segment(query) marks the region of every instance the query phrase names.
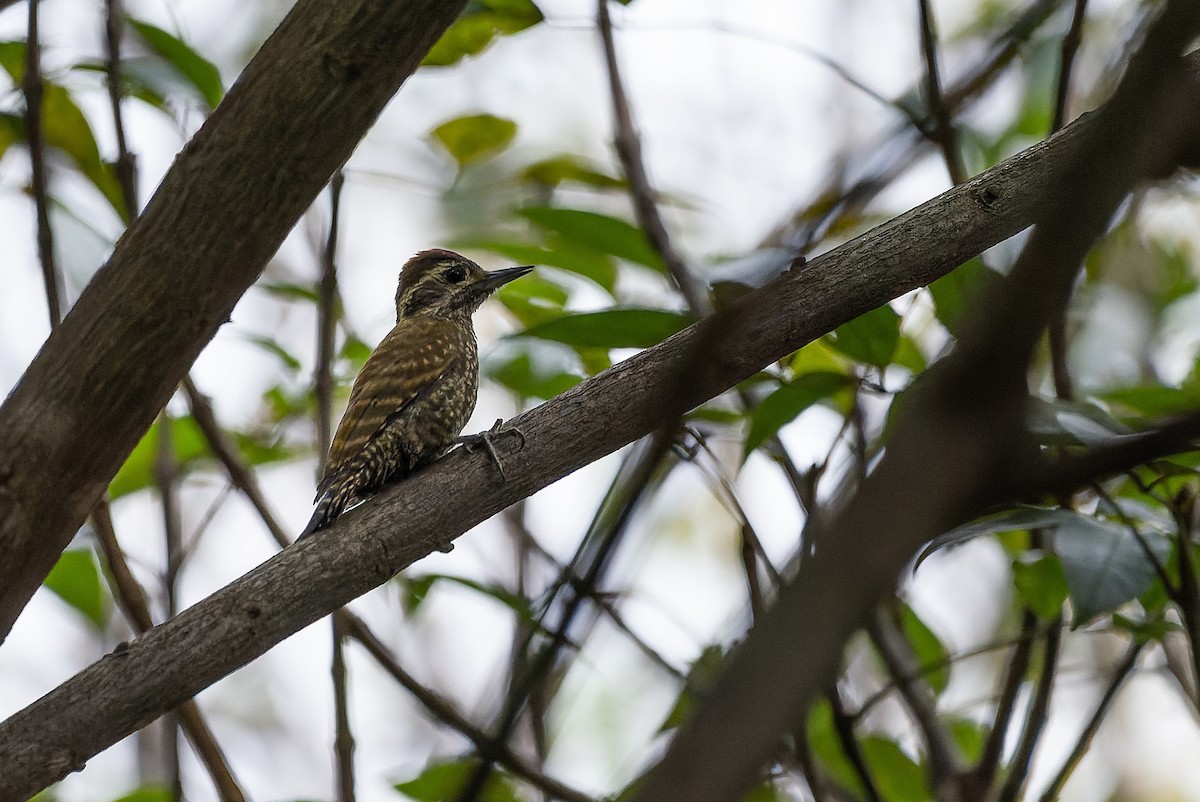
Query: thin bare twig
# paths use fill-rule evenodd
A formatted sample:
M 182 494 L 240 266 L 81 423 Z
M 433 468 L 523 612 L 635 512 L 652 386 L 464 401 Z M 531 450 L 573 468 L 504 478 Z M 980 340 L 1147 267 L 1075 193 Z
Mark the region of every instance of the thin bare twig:
M 1196 566 L 1192 551 L 1192 534 L 1191 507 L 1196 501 L 1191 498 L 1186 511 L 1176 510 L 1177 532 L 1177 542 L 1176 551 L 1178 556 L 1180 578 L 1176 600 L 1190 644 L 1189 652 L 1192 659 L 1192 671 L 1198 696 L 1194 701 L 1194 706 L 1200 709 L 1200 584 L 1197 580 Z
M 950 178 L 955 185 L 964 183 L 969 177 L 965 168 L 951 112 L 943 95 L 938 59 L 938 40 L 930 0 L 918 0 L 922 52 L 925 63 L 925 95 L 929 115 L 934 121 L 934 138 L 942 153 Z
M 124 26 L 122 0 L 106 0 L 105 35 L 105 58 L 107 78 L 106 82 L 117 147 L 117 158 L 115 162 L 115 172 L 122 191 L 126 221 L 131 221 L 137 216 L 139 205 L 136 180 L 136 160 L 128 147 L 122 111 L 122 66 L 120 52 L 121 40 Z
M 334 614 L 344 620 L 347 633 L 361 644 L 383 668 L 415 697 L 439 722 L 452 728 L 470 740 L 480 754 L 488 757 L 545 794 L 569 802 L 595 802 L 590 797 L 561 783 L 533 768 L 510 749 L 504 739 L 489 737 L 486 732 L 469 721 L 450 702 L 421 684 L 399 664 L 386 646 L 356 616 L 344 609 Z
M 1005 742 L 1017 705 L 1017 700 L 1032 659 L 1034 640 L 1037 633 L 1038 621 L 1036 613 L 1027 608 L 1022 612 L 1020 633 L 1005 668 L 1004 678 L 992 723 L 979 760 L 972 772 L 972 778 L 978 788 L 990 788 L 1001 762 Z
M 876 784 L 854 733 L 854 726 L 856 718 L 848 713 L 836 686 L 826 691 L 825 696 L 831 708 L 834 729 L 844 753 L 862 786 L 867 802 L 882 802 L 883 798 Z
M 49 217 L 49 195 L 43 124 L 43 108 L 44 86 L 40 63 L 39 18 L 39 0 L 28 0 L 26 55 L 23 89 L 25 97 L 25 126 L 31 166 L 31 187 L 36 213 L 36 237 L 51 327 L 56 326 L 62 319 L 62 292 L 54 254 L 53 235 Z
M 813 197 L 824 199 L 819 210 L 813 204 L 802 207 L 777 226 L 763 241 L 763 247 L 782 246 L 804 253 L 840 220 L 857 213 L 915 162 L 928 144 L 935 141 L 931 135 L 933 121 L 919 125 L 908 124 L 892 129 L 871 145 L 872 150 L 878 151 L 885 146 L 891 151 L 884 164 L 848 187 L 844 185 L 844 172 L 836 167 Z M 956 113 L 987 89 L 1017 56 L 1022 46 L 1053 13 L 1064 0 L 1036 0 L 993 41 L 989 55 L 969 74 L 943 92 L 945 106 L 950 114 Z
M 159 493 L 163 525 L 165 571 L 162 578 L 166 601 L 166 616 L 171 619 L 178 611 L 178 577 L 185 559 L 181 516 L 178 499 L 178 466 L 173 437 L 173 419 L 165 408 L 158 417 L 154 470 L 154 482 Z M 163 732 L 167 764 L 166 768 L 173 799 L 179 802 L 183 796 L 178 734 L 178 720 L 170 714 L 165 720 Z
M 332 376 L 337 318 L 337 250 L 342 189 L 344 185 L 344 174 L 339 168 L 330 180 L 330 223 L 322 254 L 322 269 L 318 289 L 317 358 L 314 375 L 314 390 L 317 403 L 316 417 L 318 464 L 318 472 L 323 473 L 332 438 L 333 380 Z M 344 649 L 344 633 L 340 618 L 335 616 L 330 619 L 332 636 L 331 675 L 334 699 L 335 723 L 334 749 L 336 782 L 339 802 L 355 802 L 354 751 L 355 744 L 349 716 L 348 683 Z
M 682 682 L 686 680 L 686 673 L 669 661 L 643 638 L 635 632 L 606 594 L 596 591 L 588 595 L 588 600 L 607 616 L 614 626 L 627 637 L 634 646 L 646 656 L 649 660 L 675 679 Z M 528 550 L 546 562 L 578 592 L 586 591 L 582 581 L 574 575 L 539 543 L 522 519 L 515 515 L 506 514 L 515 508 L 510 507 L 503 518 L 516 540 Z
M 126 618 L 139 635 L 153 627 L 153 620 L 144 591 L 132 573 L 117 540 L 107 500 L 103 500 L 92 512 L 92 520 L 101 554 L 108 568 L 105 575 L 111 578 L 111 589 Z M 222 750 L 193 699 L 179 705 L 174 714 L 211 778 L 219 798 L 224 802 L 245 802 L 245 796 L 231 770 Z
M 1074 8 L 1071 24 L 1061 43 L 1059 70 L 1051 126 L 1051 133 L 1058 132 L 1065 123 L 1067 106 L 1070 93 L 1071 79 L 1075 57 L 1082 41 L 1082 31 L 1086 15 L 1087 0 L 1074 0 Z
M 1015 753 L 1009 764 L 1009 772 L 997 798 L 998 802 L 1014 802 L 1020 797 L 1029 773 L 1033 755 L 1048 717 L 1050 703 L 1058 662 L 1062 633 L 1061 619 L 1046 633 L 1037 687 L 1027 714 L 1024 728 Z
M 120 0 L 106 0 L 105 35 L 105 53 L 108 93 L 117 143 L 116 175 L 121 189 L 127 223 L 137 216 L 139 205 L 136 182 L 136 159 L 128 148 L 121 102 L 121 68 L 120 45 L 123 22 Z M 121 549 L 112 523 L 108 500 L 104 496 L 91 515 L 100 548 L 114 586 L 114 595 L 135 632 L 142 633 L 153 627 L 153 621 L 144 591 L 130 570 Z M 194 700 L 189 700 L 174 710 L 174 717 L 192 745 L 210 777 L 222 802 L 244 802 L 245 797 L 220 746 Z M 170 513 L 164 503 L 164 521 L 173 521 L 178 525 L 178 512 Z M 168 555 L 168 566 L 174 562 Z M 165 435 L 160 428 L 160 439 Z
M 1130 645 L 1125 655 L 1115 669 L 1111 678 L 1092 715 L 1063 766 L 1050 783 L 1040 798 L 1041 802 L 1052 802 L 1058 799 L 1064 785 L 1090 746 L 1092 741 L 1124 682 L 1135 669 L 1139 656 L 1147 643 L 1136 638 Z
M 966 763 L 960 749 L 950 733 L 938 717 L 935 696 L 925 679 L 907 641 L 891 617 L 891 612 L 886 606 L 878 610 L 868 623 L 867 633 L 879 654 L 901 697 L 912 714 L 926 743 L 930 786 L 941 799 L 947 790 L 953 788 L 966 768 Z
M 597 0 L 597 23 L 603 44 L 614 117 L 614 144 L 630 187 L 636 216 L 640 226 L 645 232 L 653 248 L 661 257 L 666 268 L 694 315 L 701 317 L 713 310 L 706 286 L 689 270 L 675 249 L 659 212 L 656 194 L 647 174 L 641 150 L 641 143 L 625 93 L 617 61 L 612 25 L 608 7 L 609 0 Z
M 1071 76 L 1075 56 L 1082 39 L 1082 28 L 1085 16 L 1087 0 L 1075 0 L 1072 22 L 1061 44 L 1060 63 L 1050 133 L 1054 133 L 1061 129 L 1064 123 L 1070 90 Z M 1048 329 L 1048 341 L 1052 375 L 1057 394 L 1060 398 L 1069 399 L 1073 397 L 1073 384 L 1068 367 L 1067 320 L 1067 311 L 1065 307 L 1054 315 Z

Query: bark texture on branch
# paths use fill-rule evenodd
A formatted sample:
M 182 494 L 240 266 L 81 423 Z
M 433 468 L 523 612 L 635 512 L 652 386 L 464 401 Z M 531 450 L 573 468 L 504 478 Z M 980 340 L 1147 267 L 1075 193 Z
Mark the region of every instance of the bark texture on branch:
M 466 5 L 466 0 L 300 0 L 251 62 L 219 106 L 177 158 L 140 218 L 134 223 L 63 322 L 53 333 L 0 410 L 0 573 L 0 641 L 4 637 L 138 439 L 300 216 L 446 27 Z
M 394 574 L 510 504 L 669 422 L 678 408 L 697 405 L 840 324 L 936 278 L 1029 225 L 1052 184 L 1052 165 L 1072 156 L 1090 122 L 1083 121 L 960 186 L 751 293 L 733 305 L 514 420 L 525 435 L 525 447 L 514 451 L 514 438 L 498 439 L 509 479 L 500 484 L 486 455 L 456 452 L 348 514 L 326 532 L 283 551 L 237 581 L 93 665 L 0 725 L 0 800 L 19 799 L 38 790 L 301 629 L 389 579 Z

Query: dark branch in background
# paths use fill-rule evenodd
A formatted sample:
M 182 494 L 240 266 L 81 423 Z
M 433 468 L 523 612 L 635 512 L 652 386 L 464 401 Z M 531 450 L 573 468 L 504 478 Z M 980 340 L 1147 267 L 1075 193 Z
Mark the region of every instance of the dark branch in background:
M 698 319 L 712 314 L 713 306 L 706 283 L 687 266 L 676 250 L 659 210 L 656 191 L 649 179 L 642 152 L 641 141 L 625 91 L 617 57 L 608 0 L 597 0 L 597 25 L 600 35 L 613 110 L 614 130 L 613 139 L 624 174 L 629 183 L 631 198 L 639 225 L 646 235 L 650 245 L 666 266 L 691 314 Z M 760 556 L 777 586 L 778 576 L 743 515 L 743 559 L 752 612 L 762 608 L 765 595 L 759 586 L 756 563 Z M 782 464 L 795 470 L 786 449 L 776 437 L 771 437 L 771 445 Z M 742 403 L 749 409 L 753 401 L 744 393 L 740 393 Z M 729 497 L 734 498 L 731 487 Z
M 1176 546 L 1179 562 L 1180 579 L 1176 600 L 1187 636 L 1191 647 L 1189 651 L 1192 658 L 1192 671 L 1195 679 L 1196 707 L 1200 708 L 1200 586 L 1197 581 L 1196 566 L 1192 550 L 1193 538 L 1193 519 L 1195 498 L 1191 497 L 1184 510 L 1176 510 L 1175 515 L 1177 526 Z
M 120 45 L 123 22 L 120 0 L 106 0 L 105 35 L 105 54 L 108 94 L 117 144 L 116 174 L 121 191 L 128 221 L 136 218 L 139 206 L 136 182 L 136 160 L 127 145 L 122 106 Z M 118 542 L 107 497 L 103 495 L 91 515 L 102 557 L 109 570 L 104 574 L 110 578 L 110 587 L 133 630 L 140 634 L 152 628 L 154 624 L 144 590 L 133 575 Z M 174 716 L 206 769 L 222 802 L 245 802 L 245 797 L 220 747 L 194 700 L 187 700 L 174 711 Z M 169 502 L 164 494 L 164 519 L 169 527 L 179 525 L 178 511 L 168 512 Z M 160 447 L 171 448 L 169 425 L 159 429 Z M 168 548 L 167 564 L 171 566 L 173 559 Z M 177 747 L 167 753 L 178 755 Z M 180 779 L 176 760 L 176 780 Z M 182 791 L 177 781 L 176 792 Z M 178 531 L 174 537 L 178 543 Z
M 168 410 L 164 409 L 159 415 L 153 474 L 155 486 L 159 494 L 163 527 L 164 569 L 162 580 L 166 605 L 166 618 L 172 618 L 178 611 L 178 577 L 186 557 L 183 543 L 182 522 L 178 497 L 178 465 L 174 445 L 173 420 Z M 166 775 L 173 801 L 181 802 L 183 794 L 177 722 L 173 716 L 167 716 L 162 730 Z
M 1048 718 L 1054 682 L 1058 664 L 1062 634 L 1062 618 L 1052 621 L 1043 643 L 1041 668 L 1034 693 L 1027 712 L 1025 724 L 1015 752 L 1008 765 L 1008 773 L 997 797 L 998 802 L 1014 802 L 1022 797 L 1022 793 L 1031 768 L 1033 755 Z
M 131 221 L 137 216 L 139 205 L 136 177 L 136 160 L 128 148 L 122 110 L 122 68 L 120 51 L 124 20 L 122 0 L 106 0 L 105 31 L 105 46 L 106 82 L 117 147 L 117 158 L 114 164 L 117 179 L 121 187 L 127 221 Z
M 843 751 L 863 788 L 867 802 L 885 802 L 878 789 L 854 732 L 855 718 L 848 713 L 836 685 L 824 692 L 824 697 L 830 705 L 834 730 Z M 801 740 L 800 734 L 796 739 Z
M 1125 157 L 1129 135 L 1100 124 L 1108 115 L 1096 114 L 938 197 L 748 294 L 724 309 L 513 420 L 525 435 L 525 444 L 499 443 L 510 477 L 499 485 L 486 455 L 455 452 L 347 514 L 329 530 L 276 555 L 243 577 L 80 673 L 0 725 L 0 799 L 32 794 L 86 759 L 268 650 L 286 636 L 332 612 L 509 504 L 675 420 L 674 408 L 698 405 L 851 318 L 931 281 L 1043 215 L 1046 201 L 1057 192 L 1061 163 L 1081 159 L 1161 176 L 1169 172 L 1174 154 L 1162 150 L 1184 135 L 1171 112 L 1194 108 L 1191 94 L 1154 107 L 1155 147 L 1140 155 L 1156 159 L 1150 166 Z M 898 426 L 891 445 L 909 458 L 899 465 L 896 449 L 886 453 L 868 483 L 889 475 L 905 481 L 870 488 L 887 512 L 883 520 L 860 511 L 849 530 L 830 520 L 828 530 L 851 533 L 823 541 L 823 549 L 800 565 L 800 585 L 789 586 L 735 654 L 725 678 L 678 737 L 667 763 L 646 777 L 645 794 L 670 781 L 660 799 L 706 800 L 757 774 L 764 756 L 775 753 L 781 732 L 794 726 L 811 693 L 831 686 L 843 644 L 921 543 L 960 516 L 960 509 L 938 514 L 935 523 L 911 527 L 936 513 L 930 494 L 960 489 L 976 453 L 1004 455 L 1015 446 L 1005 431 L 983 451 L 963 450 L 964 409 L 951 418 Z M 1035 477 L 1057 487 L 1073 477 L 1077 484 L 1136 465 L 1158 453 L 1177 451 L 1200 423 L 1197 417 L 1189 429 L 1178 425 L 1047 467 L 1018 461 L 1027 494 Z M 1200 76 L 1189 73 L 1186 86 L 1156 79 L 1142 85 L 1148 71 L 1138 64 L 1125 77 L 1137 79 L 1136 95 L 1145 101 L 1200 87 Z M 794 667 L 781 694 L 772 674 L 733 684 L 748 697 L 728 699 L 729 684 L 755 666 Z M 681 776 L 670 770 L 681 754 L 724 756 L 703 766 L 680 766 Z M 717 745 L 711 752 L 693 730 L 717 722 Z M 1093 159 L 1087 147 L 1099 137 L 1111 159 Z M 760 662 L 753 655 L 774 642 L 783 651 Z M 694 359 L 696 342 L 709 342 L 702 364 Z M 817 600 L 792 593 L 798 587 L 823 593 Z M 890 512 L 901 502 L 912 514 L 899 519 Z M 1182 36 L 1190 28 L 1170 19 Z M 817 621 L 810 609 L 830 611 Z M 1067 186 L 1090 191 L 1089 181 Z M 799 624 L 786 614 L 798 606 Z M 862 534 L 890 536 L 863 542 Z
M 1031 662 L 1038 623 L 1037 614 L 1027 608 L 1022 612 L 1020 634 L 1013 648 L 1012 653 L 1005 667 L 1000 693 L 992 723 L 979 760 L 972 772 L 974 787 L 985 789 L 990 787 L 1000 765 L 1007 736 L 1017 705 L 1017 700 Z
M 341 195 L 344 184 L 344 172 L 340 167 L 334 174 L 329 184 L 330 210 L 329 228 L 322 252 L 322 266 L 318 289 L 317 355 L 314 376 L 314 391 L 317 403 L 317 447 L 318 475 L 323 473 L 332 438 L 333 390 L 332 366 L 335 356 L 338 309 L 337 254 L 340 220 Z
M 355 617 L 342 610 L 339 615 L 345 615 L 347 632 L 358 641 L 397 682 L 410 691 L 438 721 L 454 729 L 471 741 L 477 751 L 491 759 L 545 794 L 569 802 L 595 802 L 590 797 L 566 786 L 534 769 L 512 751 L 504 741 L 492 738 L 465 718 L 450 702 L 422 685 L 400 666 L 386 646 Z
M 108 569 L 106 575 L 112 578 L 110 587 L 127 620 L 138 635 L 153 628 L 153 621 L 144 591 L 132 573 L 117 540 L 107 503 L 96 506 L 92 518 L 103 559 Z M 245 802 L 245 797 L 229 767 L 223 752 L 201 714 L 197 704 L 193 699 L 179 705 L 174 711 L 179 723 L 212 779 L 219 798 L 224 802 Z
M 608 4 L 610 0 L 597 0 L 597 24 L 603 44 L 614 117 L 614 144 L 630 187 L 637 221 L 656 253 L 660 255 L 667 270 L 695 316 L 699 317 L 711 311 L 712 307 L 705 283 L 688 270 L 682 259 L 675 250 L 659 211 L 655 193 L 646 171 L 641 149 L 641 143 L 625 93 L 618 65 Z
M 1071 77 L 1075 56 L 1082 41 L 1082 30 L 1086 13 L 1087 0 L 1075 0 L 1071 24 L 1062 42 L 1060 52 L 1060 63 L 1055 95 L 1050 134 L 1056 133 L 1064 124 L 1070 93 Z M 1065 306 L 1051 321 L 1048 331 L 1048 342 L 1052 375 L 1057 395 L 1061 399 L 1070 399 L 1074 396 L 1073 385 L 1068 366 L 1067 320 L 1068 313 Z
M 938 63 L 938 40 L 930 0 L 918 0 L 921 45 L 925 66 L 925 97 L 929 116 L 934 120 L 933 134 L 942 155 L 952 182 L 958 184 L 965 182 L 969 177 L 964 166 L 952 115 L 946 104 L 943 94 Z
M 506 698 L 492 730 L 494 739 L 500 743 L 507 743 L 530 699 L 546 688 L 552 672 L 564 672 L 566 667 L 558 666 L 560 653 L 568 644 L 571 632 L 589 597 L 599 593 L 600 583 L 626 533 L 634 511 L 648 494 L 670 451 L 671 435 L 660 430 L 627 456 L 572 559 L 551 587 L 545 610 L 518 653 Z M 481 797 L 495 760 L 485 754 L 456 797 L 459 802 L 473 802 Z M 559 609 L 555 609 L 559 594 L 566 591 L 566 598 Z M 546 620 L 557 612 L 557 620 L 550 626 Z M 552 633 L 547 639 L 538 636 L 547 631 Z
M 1070 95 L 1071 79 L 1075 57 L 1082 42 L 1082 31 L 1086 16 L 1087 0 L 1074 0 L 1074 7 L 1071 24 L 1061 43 L 1059 71 L 1051 124 L 1051 134 L 1062 128 L 1066 120 L 1066 112 Z
M 330 221 L 321 261 L 322 267 L 318 290 L 317 358 L 314 382 L 314 390 L 317 402 L 316 414 L 318 474 L 323 474 L 332 439 L 333 405 L 333 388 L 332 365 L 334 357 L 338 298 L 337 275 L 337 253 L 342 189 L 344 185 L 344 171 L 339 167 L 330 182 Z M 345 635 L 341 617 L 333 616 L 331 620 L 331 679 L 334 699 L 335 727 L 334 747 L 337 796 L 339 802 L 355 802 L 354 739 L 349 717 L 348 682 L 345 655 Z
M 1116 667 L 1110 680 L 1098 703 L 1096 708 L 1063 766 L 1050 783 L 1040 798 L 1041 802 L 1053 802 L 1059 798 L 1062 788 L 1089 748 L 1093 739 L 1124 682 L 1134 670 L 1139 656 L 1146 645 L 1145 641 L 1135 638 L 1131 643 L 1120 663 Z
M 1015 646 L 1008 665 L 993 725 L 974 775 L 983 788 L 989 788 L 999 766 L 1006 737 L 1015 712 L 1017 696 L 1024 682 L 1033 655 L 1033 641 L 1023 637 Z M 1050 685 L 1054 678 L 1043 671 L 1012 765 L 1001 792 L 1008 793 L 1019 789 L 1030 766 L 1033 747 L 1042 728 L 1049 701 Z M 1050 134 L 1054 134 L 1063 127 L 1070 88 L 1070 79 L 1074 58 L 1080 43 L 1087 0 L 1076 0 L 1071 25 L 1061 45 L 1060 64 Z M 1067 326 L 1068 304 L 1064 303 L 1052 316 L 1047 328 L 1047 338 L 1052 377 L 1056 396 L 1063 401 L 1073 399 L 1073 382 L 1069 371 Z M 1061 633 L 1052 635 L 1048 633 L 1044 645 L 1048 663 L 1056 665 Z M 1036 613 L 1026 607 L 1022 613 L 1022 635 L 1031 634 L 1036 627 Z M 1032 546 L 1041 546 L 1042 533 L 1034 532 Z M 1050 624 L 1056 629 L 1062 626 L 1061 618 L 1057 618 Z M 1042 714 L 1040 719 L 1033 714 L 1040 709 Z
M 425 53 L 465 5 L 465 0 L 348 0 L 334 4 L 316 0 L 299 0 L 171 167 L 154 197 L 121 239 L 105 269 L 99 270 L 61 325 L 55 329 L 0 409 L 0 586 L 0 638 L 4 636 L 143 433 L 166 402 L 204 345 L 211 339 L 289 231 Z
M 935 694 L 920 672 L 920 666 L 907 640 L 892 618 L 891 605 L 885 604 L 876 611 L 867 624 L 867 632 L 905 704 L 911 712 L 924 739 L 927 749 L 930 786 L 937 798 L 966 798 L 964 794 L 953 791 L 966 767 L 966 762 L 957 743 L 937 715 Z
M 49 195 L 43 126 L 43 107 L 44 87 L 40 64 L 39 17 L 39 0 L 28 0 L 28 14 L 25 65 L 23 87 L 25 98 L 25 128 L 31 166 L 31 190 L 35 204 L 37 245 L 47 300 L 50 323 L 53 328 L 62 320 L 62 293 L 54 255 L 53 237 L 49 219 Z

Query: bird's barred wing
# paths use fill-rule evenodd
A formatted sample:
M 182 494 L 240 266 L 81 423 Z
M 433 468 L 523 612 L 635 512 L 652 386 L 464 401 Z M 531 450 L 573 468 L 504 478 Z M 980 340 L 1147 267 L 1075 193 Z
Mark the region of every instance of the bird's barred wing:
M 318 487 L 318 499 L 326 491 L 333 478 L 382 428 L 388 420 L 414 401 L 423 388 L 427 388 L 453 364 L 453 327 L 450 323 L 431 318 L 419 317 L 400 321 L 368 358 L 353 385 L 346 410 L 333 438 L 324 476 Z

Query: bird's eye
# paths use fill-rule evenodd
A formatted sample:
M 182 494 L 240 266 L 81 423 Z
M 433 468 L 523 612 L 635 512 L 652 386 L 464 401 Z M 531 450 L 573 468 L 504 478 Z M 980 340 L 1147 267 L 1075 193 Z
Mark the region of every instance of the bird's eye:
M 459 283 L 466 279 L 466 271 L 462 266 L 454 265 L 445 270 L 443 273 L 445 280 L 450 283 Z

